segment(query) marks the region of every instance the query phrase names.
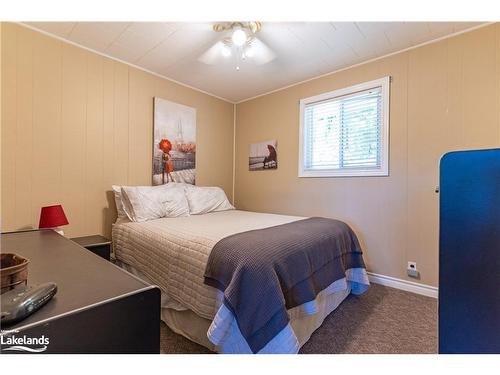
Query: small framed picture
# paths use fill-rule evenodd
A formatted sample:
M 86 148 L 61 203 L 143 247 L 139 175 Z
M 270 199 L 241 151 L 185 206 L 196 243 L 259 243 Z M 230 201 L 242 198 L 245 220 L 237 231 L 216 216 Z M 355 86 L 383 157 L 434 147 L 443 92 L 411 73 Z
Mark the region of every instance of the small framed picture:
M 277 140 L 271 140 L 262 142 L 250 144 L 249 153 L 249 171 L 268 170 L 277 169 L 278 165 L 277 150 Z

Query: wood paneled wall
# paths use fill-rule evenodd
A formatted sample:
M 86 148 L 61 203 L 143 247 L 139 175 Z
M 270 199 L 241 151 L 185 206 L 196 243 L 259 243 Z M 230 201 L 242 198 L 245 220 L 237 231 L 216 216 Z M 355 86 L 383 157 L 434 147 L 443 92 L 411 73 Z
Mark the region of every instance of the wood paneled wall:
M 434 192 L 439 182 L 439 159 L 445 153 L 451 150 L 500 147 L 500 24 L 494 24 L 477 30 L 323 77 L 237 105 L 236 136 L 236 169 L 235 192 L 236 205 L 241 209 L 309 216 L 325 216 L 344 220 L 354 228 L 362 241 L 369 270 L 376 273 L 437 286 L 438 282 L 438 209 L 439 195 Z M 387 76 L 392 76 L 390 107 L 390 177 L 342 178 L 298 178 L 299 99 Z M 248 172 L 248 145 L 262 140 L 277 139 L 279 167 L 276 171 Z M 420 281 L 406 277 L 407 261 L 416 261 L 421 274 Z
M 423 284 L 438 285 L 438 195 L 433 191 L 438 183 L 440 156 L 450 150 L 500 147 L 500 25 L 496 24 L 477 30 L 314 80 L 237 105 L 235 196 L 237 208 L 243 209 L 309 216 L 318 215 L 342 219 L 351 224 L 361 239 L 369 269 L 373 272 L 409 280 L 405 274 L 406 262 L 412 260 L 418 262 Z M 13 24 L 3 23 L 1 28 L 2 86 L 1 179 L 2 230 L 37 227 L 40 206 L 62 202 L 72 225 L 65 228 L 69 236 L 99 233 L 108 234 L 115 214 L 109 190 L 112 184 L 151 184 L 152 103 L 155 95 L 197 108 L 197 179 L 201 185 L 220 185 L 231 197 L 234 105 Z M 381 77 L 392 75 L 391 94 L 390 176 L 363 178 L 317 178 L 301 179 L 297 178 L 299 102 L 301 98 Z M 278 139 L 279 168 L 275 171 L 248 172 L 248 144 L 266 139 Z
M 110 190 L 112 184 L 151 185 L 152 153 L 153 97 L 157 96 L 197 108 L 197 183 L 201 185 L 217 185 L 223 187 L 230 199 L 232 190 L 233 134 L 233 104 L 226 102 L 80 48 L 11 23 L 2 23 L 2 150 L 1 171 L 2 231 L 38 226 L 40 206 L 62 203 L 71 225 L 63 228 L 68 236 L 103 233 L 108 236 L 116 213 Z

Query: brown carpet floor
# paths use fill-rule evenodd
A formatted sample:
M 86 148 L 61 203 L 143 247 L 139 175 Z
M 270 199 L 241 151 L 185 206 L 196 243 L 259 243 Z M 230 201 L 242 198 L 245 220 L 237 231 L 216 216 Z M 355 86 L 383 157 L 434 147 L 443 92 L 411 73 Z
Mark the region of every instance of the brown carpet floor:
M 300 353 L 306 354 L 367 353 L 412 353 L 437 353 L 437 299 L 422 296 L 378 285 L 372 284 L 371 288 L 361 296 L 350 295 L 339 307 L 326 318 L 322 326 L 315 331 L 308 342 L 301 348 Z M 162 322 L 161 327 L 161 352 L 166 354 L 181 353 L 190 354 L 213 353 L 207 349 L 173 332 Z

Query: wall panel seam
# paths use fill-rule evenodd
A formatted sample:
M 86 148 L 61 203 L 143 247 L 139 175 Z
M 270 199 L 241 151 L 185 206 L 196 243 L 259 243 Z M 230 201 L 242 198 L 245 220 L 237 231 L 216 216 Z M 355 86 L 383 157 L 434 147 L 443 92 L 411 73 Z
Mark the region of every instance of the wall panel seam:
M 409 69 L 410 61 L 410 54 L 411 53 L 407 52 L 404 61 L 405 87 L 404 93 L 406 97 L 404 101 L 405 108 L 404 109 L 405 113 L 404 114 L 405 139 L 406 143 L 405 148 L 405 158 L 406 156 L 405 166 L 404 191 L 406 203 L 404 208 L 405 220 L 405 234 L 404 238 L 405 256 L 405 260 L 408 261 L 409 257 L 409 247 L 408 245 L 410 228 L 409 225 L 409 195 L 410 197 L 409 188 L 409 162 L 410 158 L 409 153 L 409 83 L 410 67 Z M 406 269 L 406 264 L 404 266 Z
M 235 201 L 235 186 L 236 166 L 236 104 L 233 104 L 233 160 L 232 181 L 232 203 L 234 207 Z
M 34 59 L 34 52 L 35 38 L 31 35 L 31 49 L 30 47 L 31 55 L 31 150 L 33 150 L 34 144 L 34 136 L 33 138 L 34 130 L 34 71 L 34 66 L 35 68 Z M 33 167 L 31 164 L 30 169 L 30 222 L 33 228 L 37 227 L 36 223 L 37 222 L 33 223 L 34 212 L 33 205 L 34 204 L 33 199 Z
M 130 178 L 130 167 L 131 156 L 130 144 L 131 128 L 130 120 L 131 114 L 130 116 L 131 111 L 130 104 L 130 69 L 131 68 L 127 67 L 127 138 L 128 146 L 127 148 L 128 152 L 127 173 L 127 182 L 130 186 L 131 183 Z
M 88 173 L 87 156 L 88 128 L 89 92 L 89 59 L 90 55 L 85 51 L 86 58 L 85 59 L 86 66 L 85 89 L 85 116 L 83 134 L 84 135 L 83 154 L 84 185 L 83 200 L 83 220 L 80 221 L 83 226 L 83 233 L 87 234 L 87 218 L 88 208 L 86 203 L 87 199 Z
M 61 94 L 59 110 L 60 125 L 59 136 L 59 148 L 61 155 L 60 161 L 65 156 L 62 155 L 63 145 L 63 120 L 62 116 L 63 112 L 64 82 L 64 46 L 59 42 L 60 48 L 60 94 Z M 62 160 L 59 166 L 59 180 L 60 178 L 59 187 L 60 191 L 59 198 L 60 202 L 63 198 L 64 193 L 63 184 L 64 186 L 63 177 L 63 173 Z
M 19 77 L 18 61 L 19 49 L 19 33 L 16 29 L 15 36 L 15 44 L 16 48 L 15 51 L 15 58 L 16 76 L 15 83 L 16 81 L 15 102 L 15 113 L 16 115 L 14 128 L 15 130 L 14 141 L 14 145 L 18 145 L 19 121 L 19 115 L 18 117 L 19 109 L 18 99 L 19 93 L 18 87 Z M 18 197 L 17 190 L 17 158 L 15 157 L 13 158 L 14 170 L 13 180 L 14 192 L 14 199 L 13 203 L 14 209 L 14 222 L 18 224 L 17 196 Z

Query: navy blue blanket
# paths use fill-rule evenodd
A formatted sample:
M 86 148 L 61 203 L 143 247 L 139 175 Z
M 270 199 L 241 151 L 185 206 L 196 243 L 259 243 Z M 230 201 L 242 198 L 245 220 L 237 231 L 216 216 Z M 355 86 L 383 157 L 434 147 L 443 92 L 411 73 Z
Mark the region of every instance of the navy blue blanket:
M 347 269 L 364 267 L 361 249 L 357 237 L 349 226 L 344 222 L 323 218 L 309 218 L 287 224 L 235 234 L 219 241 L 211 251 L 205 272 L 205 284 L 212 286 L 224 292 L 224 303 L 233 313 L 243 336 L 254 353 L 259 351 L 288 324 L 289 318 L 286 310 L 315 299 L 318 293 L 337 280 L 344 278 Z

